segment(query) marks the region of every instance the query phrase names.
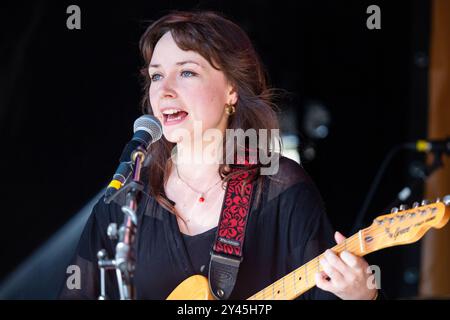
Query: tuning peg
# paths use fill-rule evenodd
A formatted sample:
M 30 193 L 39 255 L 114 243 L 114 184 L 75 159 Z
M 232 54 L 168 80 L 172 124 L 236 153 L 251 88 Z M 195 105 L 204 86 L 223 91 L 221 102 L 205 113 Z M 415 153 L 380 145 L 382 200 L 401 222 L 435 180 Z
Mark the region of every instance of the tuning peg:
M 422 200 L 421 205 L 421 206 L 425 206 L 429 204 L 430 202 L 427 200 Z
M 414 202 L 412 206 L 412 208 L 416 208 L 419 207 L 419 202 Z
M 399 208 L 400 211 L 404 211 L 408 209 L 408 206 L 405 204 L 401 204 Z
M 437 197 L 439 198 L 436 198 L 435 203 L 437 203 L 441 202 L 441 198 Z
M 449 204 L 450 206 L 450 195 L 446 195 L 445 197 L 444 195 L 443 202 L 444 204 L 448 206 Z
M 400 210 L 396 207 L 393 207 L 391 210 L 391 213 L 396 213 Z

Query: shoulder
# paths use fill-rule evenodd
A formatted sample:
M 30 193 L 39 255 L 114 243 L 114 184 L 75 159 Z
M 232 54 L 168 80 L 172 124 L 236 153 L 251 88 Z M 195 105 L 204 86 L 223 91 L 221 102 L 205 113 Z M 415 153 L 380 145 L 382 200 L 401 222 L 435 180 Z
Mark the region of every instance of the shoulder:
M 307 188 L 316 191 L 314 183 L 304 168 L 300 164 L 295 161 L 285 157 L 280 156 L 277 164 L 272 164 L 273 167 L 272 174 L 267 175 L 266 178 L 269 183 L 270 192 L 273 197 L 285 192 L 292 188 L 296 189 L 300 188 L 301 189 Z
M 277 233 L 288 245 L 290 251 L 306 245 L 306 242 L 325 229 L 324 236 L 328 236 L 330 225 L 326 213 L 325 204 L 316 185 L 302 166 L 293 160 L 284 157 L 280 157 L 278 173 L 266 178 L 267 184 L 264 195 L 267 201 L 261 215 L 279 229 Z
M 280 157 L 278 170 L 274 175 L 268 176 L 265 180 L 267 183 L 264 194 L 267 202 L 272 202 L 278 207 L 283 208 L 279 218 L 285 217 L 289 222 L 294 216 L 305 221 L 311 220 L 312 221 L 322 217 L 326 213 L 325 203 L 316 185 L 305 169 L 298 163 L 286 157 Z
M 89 219 L 91 223 L 95 224 L 95 227 L 105 229 L 111 223 L 119 223 L 123 220 L 123 216 L 122 207 L 118 202 L 114 200 L 109 203 L 105 202 L 104 196 L 101 196 L 94 205 Z

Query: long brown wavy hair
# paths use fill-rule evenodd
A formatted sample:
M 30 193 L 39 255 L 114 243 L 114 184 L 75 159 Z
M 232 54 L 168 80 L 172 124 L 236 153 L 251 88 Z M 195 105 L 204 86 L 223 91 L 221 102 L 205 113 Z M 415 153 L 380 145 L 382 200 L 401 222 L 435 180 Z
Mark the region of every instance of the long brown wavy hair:
M 141 70 L 141 74 L 144 78 L 142 106 L 144 114 L 152 114 L 152 110 L 149 97 L 149 91 L 151 80 L 148 72 L 148 68 L 156 44 L 163 35 L 170 31 L 179 48 L 183 50 L 191 50 L 200 54 L 215 68 L 223 72 L 228 80 L 234 87 L 238 96 L 235 113 L 229 117 L 227 129 L 241 129 L 245 131 L 249 129 L 268 129 L 268 144 L 271 140 L 271 129 L 280 129 L 276 112 L 277 108 L 273 101 L 276 92 L 268 87 L 267 73 L 247 34 L 237 25 L 220 14 L 209 11 L 198 11 L 186 12 L 174 11 L 151 24 L 140 39 L 140 50 L 145 63 Z M 172 168 L 171 153 L 175 145 L 163 137 L 160 141 L 151 145 L 149 152 L 152 157 L 152 161 L 149 167 L 149 193 L 164 207 L 173 213 L 177 214 L 175 208 L 165 196 L 164 188 Z M 259 172 L 262 165 L 258 159 L 257 163 L 252 165 L 227 165 L 225 161 L 219 167 L 219 172 L 223 182 L 223 188 L 234 174 L 240 174 L 244 171 L 251 170 L 256 170 L 258 174 L 253 176 L 257 187 L 256 195 L 258 203 L 262 189 L 263 180 Z M 239 169 L 230 173 L 233 166 Z M 236 157 L 237 149 L 233 149 Z M 224 148 L 226 143 L 224 138 Z

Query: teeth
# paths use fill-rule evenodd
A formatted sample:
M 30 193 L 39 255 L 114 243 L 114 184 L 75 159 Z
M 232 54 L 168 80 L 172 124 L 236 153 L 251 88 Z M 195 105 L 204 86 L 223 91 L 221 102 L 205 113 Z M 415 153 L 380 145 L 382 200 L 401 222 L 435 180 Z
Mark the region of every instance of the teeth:
M 181 116 L 177 116 L 179 117 L 168 120 L 168 122 L 181 120 Z
M 173 109 L 169 109 L 167 110 L 166 110 L 162 113 L 165 115 L 169 115 L 177 113 L 181 111 L 182 110 Z

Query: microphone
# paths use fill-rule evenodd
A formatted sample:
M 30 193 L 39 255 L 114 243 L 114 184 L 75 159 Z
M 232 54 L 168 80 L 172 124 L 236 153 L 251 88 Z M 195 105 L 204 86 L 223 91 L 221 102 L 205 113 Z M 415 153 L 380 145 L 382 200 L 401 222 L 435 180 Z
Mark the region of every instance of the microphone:
M 432 152 L 445 152 L 448 156 L 450 153 L 450 137 L 446 138 L 448 139 L 434 140 L 418 140 L 415 142 L 411 142 L 406 144 L 406 148 L 419 152 L 425 152 L 423 153 Z
M 123 151 L 119 161 L 120 163 L 115 173 L 111 182 L 106 189 L 104 200 L 108 204 L 108 199 L 118 191 L 122 187 L 129 177 L 133 170 L 133 166 L 134 164 L 131 158 L 134 151 L 140 147 L 144 148 L 146 150 L 153 143 L 159 140 L 162 136 L 162 129 L 160 121 L 156 117 L 149 115 L 143 115 L 134 122 L 134 134 L 130 142 L 128 142 Z

